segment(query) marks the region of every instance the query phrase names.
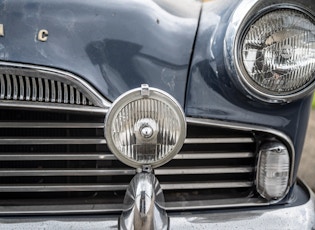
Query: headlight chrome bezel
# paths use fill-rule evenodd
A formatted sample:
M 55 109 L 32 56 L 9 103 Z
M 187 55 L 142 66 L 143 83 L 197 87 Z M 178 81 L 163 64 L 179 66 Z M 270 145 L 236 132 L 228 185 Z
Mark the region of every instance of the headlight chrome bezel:
M 241 2 L 235 11 L 231 19 L 225 36 L 224 43 L 225 63 L 232 80 L 241 90 L 252 97 L 265 102 L 272 103 L 287 103 L 301 98 L 311 93 L 315 86 L 315 80 L 314 78 L 304 86 L 290 92 L 284 94 L 270 93 L 266 90 L 261 90 L 250 77 L 244 65 L 241 51 L 244 38 L 251 25 L 265 15 L 278 10 L 288 10 L 297 11 L 305 15 L 315 24 L 315 17 L 310 12 L 300 5 L 286 4 L 280 4 L 282 3 L 267 6 L 262 8 L 261 11 L 257 4 L 257 0 L 252 1 L 246 0 Z

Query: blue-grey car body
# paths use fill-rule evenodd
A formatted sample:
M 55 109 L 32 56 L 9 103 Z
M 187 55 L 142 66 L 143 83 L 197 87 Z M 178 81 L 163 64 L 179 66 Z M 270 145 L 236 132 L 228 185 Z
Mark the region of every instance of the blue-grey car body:
M 196 1 L 186 1 L 191 4 L 185 5 L 178 1 L 167 2 L 160 0 L 150 0 L 146 1 L 130 0 L 86 1 L 74 0 L 70 1 L 58 0 L 52 1 L 30 0 L 24 1 L 12 0 L 0 2 L 0 21 L 4 26 L 4 36 L 0 37 L 0 61 L 40 65 L 68 71 L 75 74 L 88 82 L 109 101 L 113 101 L 123 93 L 144 83 L 167 92 L 176 98 L 184 109 L 186 116 L 248 124 L 271 128 L 283 132 L 292 140 L 295 150 L 294 178 L 295 179 L 303 147 L 312 99 L 312 94 L 290 103 L 272 104 L 261 101 L 246 94 L 234 84 L 234 76 L 228 73 L 224 54 L 224 40 L 227 27 L 234 9 L 242 1 L 228 0 L 214 0 L 202 4 Z M 306 5 L 311 13 L 315 13 L 315 3 L 311 0 L 288 1 L 291 3 Z M 38 41 L 37 36 L 39 29 L 45 29 L 49 32 L 47 42 Z M 291 199 L 292 191 L 286 199 Z
M 89 82 L 108 99 L 112 101 L 124 92 L 137 87 L 145 83 L 170 93 L 183 105 L 189 64 L 196 32 L 201 4 L 196 2 L 186 6 L 176 1 L 171 4 L 167 4 L 163 1 L 118 1 L 112 0 L 104 2 L 99 0 L 83 3 L 79 0 L 66 2 L 61 0 L 53 1 L 42 1 L 38 0 L 24 1 L 17 1 L 3 1 L 0 5 L 0 20 L 4 27 L 5 36 L 0 38 L 0 60 L 15 62 L 30 63 L 67 70 L 80 76 Z M 45 29 L 49 32 L 47 42 L 38 41 L 37 36 L 40 29 Z

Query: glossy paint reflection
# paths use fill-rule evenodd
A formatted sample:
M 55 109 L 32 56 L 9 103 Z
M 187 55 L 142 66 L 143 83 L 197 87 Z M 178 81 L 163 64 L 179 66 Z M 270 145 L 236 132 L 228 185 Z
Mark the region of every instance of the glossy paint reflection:
M 145 83 L 171 93 L 183 106 L 189 62 L 197 27 L 200 8 L 200 3 L 192 0 L 185 0 L 185 4 L 178 2 L 169 3 L 163 0 L 149 1 L 131 0 L 116 1 L 112 0 L 104 1 L 100 0 L 89 2 L 83 2 L 78 0 L 66 2 L 59 0 L 51 2 L 37 0 L 25 1 L 4 1 L 0 6 L 1 13 L 0 20 L 5 26 L 5 36 L 0 38 L 0 57 L 5 61 L 11 61 L 25 63 L 31 63 L 64 69 L 77 74 L 89 81 L 94 86 L 106 97 L 112 101 L 124 92 Z M 38 41 L 35 36 L 41 28 L 46 30 L 50 33 L 46 42 Z

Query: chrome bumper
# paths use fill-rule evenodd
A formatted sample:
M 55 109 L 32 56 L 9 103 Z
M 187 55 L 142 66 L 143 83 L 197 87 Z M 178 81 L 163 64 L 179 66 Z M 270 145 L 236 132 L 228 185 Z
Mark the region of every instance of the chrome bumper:
M 233 209 L 228 209 L 205 211 L 190 213 L 185 212 L 176 214 L 172 213 L 169 214 L 170 222 L 170 229 L 256 229 L 315 229 L 315 197 L 313 192 L 303 186 L 298 185 L 300 190 L 299 194 L 309 198 L 306 202 L 302 202 L 297 198 L 294 205 L 288 206 L 283 206 L 267 207 L 259 209 L 247 208 L 237 210 Z M 117 229 L 119 215 L 115 216 L 104 215 L 92 216 L 70 216 L 28 217 L 0 217 L 0 230 L 13 229 L 43 229 L 47 230 L 64 229 L 74 229 L 81 230 L 94 229 Z

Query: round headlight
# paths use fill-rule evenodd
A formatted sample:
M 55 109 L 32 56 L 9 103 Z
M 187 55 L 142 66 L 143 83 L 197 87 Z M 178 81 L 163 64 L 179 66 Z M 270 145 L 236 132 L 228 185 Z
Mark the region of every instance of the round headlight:
M 154 168 L 166 163 L 174 157 L 180 150 L 184 142 L 186 135 L 186 126 L 185 117 L 181 107 L 172 96 L 160 90 L 154 88 L 150 88 L 146 85 L 142 85 L 142 87 L 129 91 L 118 98 L 113 104 L 106 117 L 105 124 L 105 136 L 108 146 L 115 156 L 124 163 L 135 168 L 145 165 L 149 165 Z
M 293 9 L 276 9 L 267 13 L 255 19 L 243 28 L 243 33 L 239 35 L 239 40 L 236 48 L 237 56 L 236 61 L 240 74 L 241 79 L 247 88 L 257 96 L 270 101 L 277 101 L 277 99 L 284 101 L 289 101 L 296 98 L 300 95 L 311 91 L 314 85 L 315 73 L 315 28 L 314 19 L 307 14 L 301 11 Z

